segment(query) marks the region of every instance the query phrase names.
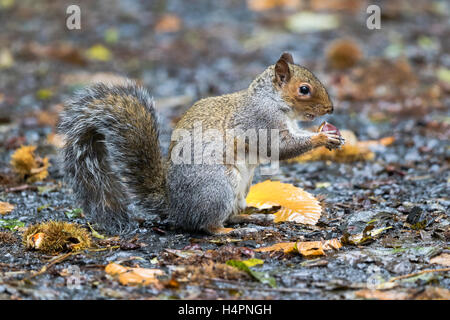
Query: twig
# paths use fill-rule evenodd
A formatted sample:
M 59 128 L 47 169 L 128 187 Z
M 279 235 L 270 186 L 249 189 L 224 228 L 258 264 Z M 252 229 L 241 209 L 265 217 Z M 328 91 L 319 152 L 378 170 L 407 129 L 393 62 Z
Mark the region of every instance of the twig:
M 423 270 L 419 272 L 413 273 L 408 274 L 392 278 L 387 282 L 393 282 L 399 280 L 416 276 L 427 273 L 440 272 L 445 272 L 450 271 L 450 268 L 443 268 L 441 269 L 435 269 Z
M 225 287 L 223 288 L 215 286 L 210 285 L 206 285 L 203 287 L 216 290 L 233 290 L 237 291 L 244 290 L 254 290 L 270 292 L 276 292 L 297 293 L 309 293 L 313 291 L 319 291 L 318 289 L 296 288 L 270 288 L 250 287 L 246 287 L 242 286 L 236 287 Z
M 238 286 L 240 287 L 230 287 L 222 288 L 214 286 L 210 286 L 206 285 L 205 287 L 209 287 L 210 289 L 227 290 L 253 290 L 268 291 L 294 293 L 308 293 L 312 291 L 318 291 L 318 289 L 296 288 L 272 288 L 250 287 L 244 287 L 240 282 L 232 280 L 215 278 L 210 278 L 208 279 L 213 281 L 220 282 L 239 285 Z
M 87 251 L 92 252 L 98 252 L 105 251 L 111 249 L 111 250 L 113 249 L 117 249 L 121 247 L 117 245 L 117 246 L 106 247 L 102 248 L 90 249 L 86 249 Z
M 70 252 L 55 257 L 47 264 L 41 268 L 41 270 L 31 275 L 28 279 L 29 280 L 44 273 L 52 266 L 63 261 L 67 258 L 73 255 L 75 255 L 80 253 L 82 252 Z

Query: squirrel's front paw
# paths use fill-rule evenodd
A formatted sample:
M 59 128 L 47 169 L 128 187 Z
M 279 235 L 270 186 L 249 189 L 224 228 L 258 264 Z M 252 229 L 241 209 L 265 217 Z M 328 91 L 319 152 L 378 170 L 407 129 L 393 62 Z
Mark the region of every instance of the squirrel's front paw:
M 345 142 L 345 140 L 340 135 L 333 133 L 324 132 L 320 132 L 319 134 L 318 132 L 318 141 L 319 139 L 321 145 L 325 146 L 327 149 L 331 150 L 336 149 L 342 146 Z

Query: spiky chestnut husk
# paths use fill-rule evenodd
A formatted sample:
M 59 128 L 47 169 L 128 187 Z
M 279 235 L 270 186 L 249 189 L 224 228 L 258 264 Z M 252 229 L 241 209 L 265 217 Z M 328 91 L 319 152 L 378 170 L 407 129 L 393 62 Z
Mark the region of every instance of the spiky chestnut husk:
M 54 254 L 62 252 L 82 250 L 91 246 L 91 238 L 87 230 L 76 224 L 72 223 L 57 221 L 50 221 L 48 222 L 35 224 L 28 227 L 23 236 L 23 243 L 26 248 L 37 250 L 50 254 Z

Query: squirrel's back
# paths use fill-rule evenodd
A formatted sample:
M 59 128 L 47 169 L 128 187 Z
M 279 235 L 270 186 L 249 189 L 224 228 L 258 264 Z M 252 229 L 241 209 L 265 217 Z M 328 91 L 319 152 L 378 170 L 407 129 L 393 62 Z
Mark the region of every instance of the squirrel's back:
M 126 84 L 115 86 L 96 84 L 78 92 L 75 97 L 65 105 L 59 128 L 65 136 L 65 145 L 63 151 L 65 173 L 78 201 L 86 215 L 109 231 L 121 232 L 129 227 L 129 212 L 131 204 L 144 211 L 158 211 L 165 207 L 165 168 L 160 148 L 158 126 L 152 98 L 147 90 L 130 81 Z

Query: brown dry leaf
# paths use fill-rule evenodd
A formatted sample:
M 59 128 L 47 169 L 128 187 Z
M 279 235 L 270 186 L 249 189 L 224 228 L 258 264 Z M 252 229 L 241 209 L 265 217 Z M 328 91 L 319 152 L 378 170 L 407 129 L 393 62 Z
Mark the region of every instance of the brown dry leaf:
M 390 290 L 385 291 L 381 290 L 369 289 L 364 289 L 355 292 L 355 296 L 358 298 L 366 299 L 389 300 L 401 300 L 410 299 L 411 295 L 411 292 L 404 291 Z
M 254 251 L 263 252 L 282 251 L 285 253 L 288 253 L 294 251 L 295 249 L 296 242 L 280 242 L 282 243 L 277 243 L 273 245 L 266 247 L 259 248 L 254 250 Z
M 327 47 L 326 54 L 327 59 L 328 63 L 332 68 L 337 69 L 344 69 L 349 68 L 355 65 L 361 59 L 363 55 L 359 45 L 355 41 L 351 39 L 339 39 L 334 41 Z
M 34 153 L 36 146 L 22 146 L 15 151 L 11 157 L 10 163 L 12 166 L 14 171 L 20 176 L 22 180 L 26 180 L 26 182 L 31 183 L 44 180 L 48 175 L 48 171 L 49 163 L 48 158 L 41 158 Z
M 337 239 L 329 239 L 331 240 L 317 241 L 295 242 L 290 242 L 278 243 L 271 246 L 255 249 L 255 251 L 264 252 L 278 251 L 282 251 L 286 253 L 297 251 L 304 256 L 308 257 L 309 256 L 325 255 L 325 251 L 333 250 L 333 249 L 337 250 L 342 247 L 341 242 Z
M 370 161 L 374 159 L 374 153 L 369 148 L 369 147 L 378 145 L 389 146 L 395 141 L 395 137 L 386 137 L 379 140 L 358 141 L 354 133 L 348 130 L 341 130 L 341 135 L 345 140 L 345 144 L 339 149 L 331 150 L 331 151 L 324 147 L 320 147 L 306 153 L 298 157 L 288 160 L 288 162 L 297 162 L 320 161 L 326 161 L 328 160 L 336 162 Z
M 450 290 L 444 288 L 428 286 L 424 291 L 415 297 L 418 300 L 450 300 Z
M 163 287 L 162 286 L 157 276 L 161 276 L 165 274 L 162 270 L 158 269 L 138 268 L 133 268 L 125 267 L 115 263 L 109 263 L 105 268 L 106 273 L 114 276 L 118 276 L 119 282 L 123 285 L 131 286 L 140 285 L 153 285 L 159 288 Z
M 247 0 L 247 4 L 250 10 L 257 11 L 265 11 L 277 8 L 295 9 L 299 8 L 302 2 L 301 0 Z
M 303 190 L 290 184 L 267 180 L 261 183 L 256 184 L 251 187 L 246 200 L 247 201 L 247 205 L 261 209 L 276 206 L 281 206 L 281 208 L 275 215 L 274 223 L 288 221 L 312 225 L 315 225 L 320 218 L 322 209 L 319 202 L 314 196 Z
M 11 204 L 6 202 L 1 202 L 0 200 L 0 215 L 5 215 L 13 211 L 15 207 L 15 206 Z
M 439 255 L 434 257 L 430 260 L 430 264 L 437 264 L 445 266 L 450 266 L 450 254 L 448 253 L 443 253 Z
M 160 18 L 155 27 L 155 32 L 158 33 L 165 33 L 176 32 L 180 30 L 181 25 L 181 21 L 179 17 L 173 14 L 166 14 Z
M 67 43 L 61 43 L 49 46 L 38 44 L 40 43 L 33 42 L 24 49 L 24 53 L 35 57 L 41 59 L 51 58 L 60 60 L 65 62 L 82 66 L 86 65 L 87 61 L 78 48 L 71 45 Z

